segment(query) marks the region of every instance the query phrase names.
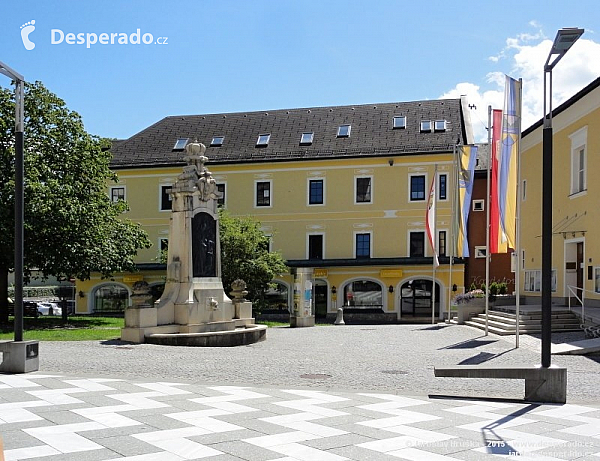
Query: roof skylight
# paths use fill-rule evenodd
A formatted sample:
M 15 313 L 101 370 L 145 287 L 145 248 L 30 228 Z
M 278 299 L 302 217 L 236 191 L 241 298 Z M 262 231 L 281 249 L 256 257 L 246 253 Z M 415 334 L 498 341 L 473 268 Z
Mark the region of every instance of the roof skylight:
M 351 129 L 351 125 L 340 125 L 338 129 L 337 136 L 338 137 L 349 137 L 350 135 Z
M 393 129 L 402 129 L 406 128 L 406 116 L 394 116 L 393 119 Z
M 224 136 L 216 136 L 212 138 L 211 142 L 210 147 L 219 147 L 223 145 L 224 140 Z
M 183 150 L 187 144 L 189 140 L 189 138 L 178 138 L 173 148 L 173 150 Z
M 314 132 L 305 132 L 301 134 L 300 144 L 303 145 L 308 145 L 312 144 L 314 136 Z
M 420 124 L 420 131 L 423 132 L 431 132 L 432 130 L 432 121 L 428 120 L 422 120 Z
M 257 147 L 261 146 L 262 147 L 267 146 L 269 142 L 270 138 L 270 134 L 259 134 L 256 144 Z

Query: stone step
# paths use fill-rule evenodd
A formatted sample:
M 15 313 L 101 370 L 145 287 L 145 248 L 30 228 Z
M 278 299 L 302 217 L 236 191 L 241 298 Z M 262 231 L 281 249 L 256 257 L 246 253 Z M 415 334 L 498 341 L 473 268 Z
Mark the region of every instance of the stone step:
M 574 313 L 566 311 L 558 311 L 551 314 L 551 319 L 564 319 L 575 318 L 576 316 Z M 519 317 L 522 321 L 525 320 L 541 320 L 542 316 L 542 312 L 537 312 L 533 313 L 520 313 Z M 514 313 L 494 310 L 489 310 L 490 314 L 508 318 L 516 319 L 516 314 Z
M 488 314 L 488 331 L 501 335 L 508 335 L 515 334 L 517 321 L 516 314 L 492 310 Z M 580 319 L 573 312 L 553 312 L 551 319 L 552 331 L 581 331 Z M 519 333 L 526 334 L 541 333 L 541 314 L 536 313 L 527 315 L 520 315 L 519 328 Z M 485 331 L 486 320 L 485 314 L 479 314 L 464 323 L 465 324 Z

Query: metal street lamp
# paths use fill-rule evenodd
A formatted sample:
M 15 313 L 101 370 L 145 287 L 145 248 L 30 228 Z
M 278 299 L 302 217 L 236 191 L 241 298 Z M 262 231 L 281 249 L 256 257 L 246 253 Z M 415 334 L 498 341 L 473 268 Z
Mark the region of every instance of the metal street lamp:
M 15 81 L 15 106 L 16 110 L 15 119 L 15 300 L 15 310 L 14 333 L 15 341 L 23 341 L 23 269 L 24 247 L 23 243 L 24 231 L 24 197 L 23 193 L 24 175 L 23 145 L 24 141 L 24 77 L 0 61 L 0 72 Z
M 551 293 L 552 285 L 552 197 L 553 141 L 552 116 L 552 71 L 554 67 L 583 33 L 585 29 L 573 28 L 563 28 L 558 31 L 548 57 L 544 66 L 544 113 L 543 136 L 543 156 L 542 175 L 543 179 L 542 194 L 542 268 L 541 291 L 542 312 L 541 361 L 541 366 L 545 368 L 551 367 L 551 311 L 552 297 Z M 549 102 L 549 112 L 546 116 L 547 95 Z M 547 80 L 549 84 L 549 92 L 547 88 Z

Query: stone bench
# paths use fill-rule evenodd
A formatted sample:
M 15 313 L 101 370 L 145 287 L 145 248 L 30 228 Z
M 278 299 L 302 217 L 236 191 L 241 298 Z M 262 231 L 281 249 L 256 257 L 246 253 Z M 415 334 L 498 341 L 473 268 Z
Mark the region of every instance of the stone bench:
M 496 367 L 477 365 L 456 365 L 458 366 L 434 367 L 434 376 L 439 377 L 467 378 L 510 379 L 525 379 L 525 396 L 524 400 L 534 402 L 557 403 L 566 403 L 567 375 L 567 369 L 563 367 L 549 367 L 551 368 L 517 366 L 511 367 Z

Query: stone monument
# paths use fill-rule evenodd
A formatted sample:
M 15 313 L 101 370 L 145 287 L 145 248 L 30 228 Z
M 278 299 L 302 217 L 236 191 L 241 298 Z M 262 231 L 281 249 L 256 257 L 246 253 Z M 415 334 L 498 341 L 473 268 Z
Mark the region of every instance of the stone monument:
M 202 346 L 227 346 L 253 343 L 266 337 L 266 326 L 255 325 L 252 315 L 252 304 L 243 298 L 240 280 L 234 282 L 234 301 L 225 294 L 221 278 L 219 229 L 217 201 L 220 196 L 215 180 L 205 164 L 209 159 L 203 155 L 207 147 L 195 141 L 186 146 L 184 159 L 187 164 L 170 191 L 172 199 L 172 211 L 170 221 L 166 284 L 162 297 L 153 305 L 144 302 L 141 284 L 135 287 L 131 306 L 125 310 L 125 326 L 122 330 L 121 339 L 138 343 L 146 342 L 164 344 Z

